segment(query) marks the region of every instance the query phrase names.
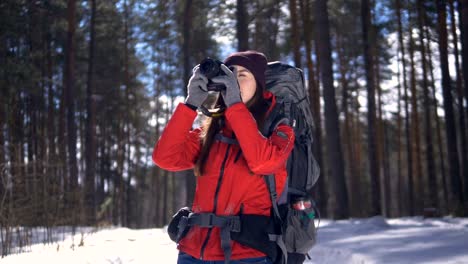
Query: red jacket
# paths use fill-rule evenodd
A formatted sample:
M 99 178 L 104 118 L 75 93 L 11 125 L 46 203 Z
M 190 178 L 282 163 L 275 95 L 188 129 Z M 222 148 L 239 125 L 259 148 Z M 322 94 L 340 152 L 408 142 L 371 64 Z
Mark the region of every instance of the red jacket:
M 286 182 L 286 161 L 294 145 L 294 133 L 292 127 L 285 125 L 280 125 L 269 138 L 265 138 L 260 132 L 254 119 L 244 103 L 237 103 L 228 108 L 225 112 L 226 124 L 222 131 L 223 136 L 232 137 L 234 133 L 239 145 L 228 144 L 220 141 L 214 141 L 202 176 L 197 177 L 196 190 L 192 210 L 197 213 L 214 213 L 218 215 L 235 215 L 239 214 L 241 206 L 244 214 L 270 215 L 271 203 L 266 185 L 262 175 L 275 174 L 278 195 Z M 153 154 L 153 161 L 161 168 L 172 171 L 178 171 L 193 168 L 200 150 L 200 128 L 192 130 L 192 125 L 196 116 L 196 112 L 183 104 L 179 104 L 156 145 Z M 210 260 L 224 260 L 224 255 L 220 242 L 220 230 L 216 227 L 209 233 L 209 228 L 201 228 L 194 225 L 178 245 L 179 250 L 199 259 Z M 266 256 L 261 252 L 232 241 L 232 260 Z M 265 92 L 264 97 L 272 102 L 269 112 L 275 104 L 275 97 L 269 92 Z

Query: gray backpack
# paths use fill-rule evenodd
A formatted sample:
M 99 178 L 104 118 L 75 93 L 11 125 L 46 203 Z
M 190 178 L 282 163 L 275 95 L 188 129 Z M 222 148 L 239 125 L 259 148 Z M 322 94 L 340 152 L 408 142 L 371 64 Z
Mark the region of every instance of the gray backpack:
M 268 64 L 266 72 L 266 88 L 276 96 L 277 102 L 274 108 L 266 120 L 262 132 L 265 136 L 269 136 L 279 124 L 286 123 L 294 129 L 295 135 L 294 148 L 288 159 L 287 166 L 288 179 L 284 191 L 277 198 L 274 175 L 269 175 L 265 177 L 272 201 L 273 209 L 272 215 L 278 227 L 275 234 L 270 234 L 270 238 L 276 241 L 282 253 L 274 263 L 287 263 L 287 253 L 294 253 L 307 254 L 316 242 L 316 232 L 314 220 L 318 212 L 316 207 L 309 193 L 320 176 L 320 168 L 312 153 L 313 133 L 314 125 L 308 95 L 304 83 L 304 77 L 301 69 L 278 62 L 273 62 Z

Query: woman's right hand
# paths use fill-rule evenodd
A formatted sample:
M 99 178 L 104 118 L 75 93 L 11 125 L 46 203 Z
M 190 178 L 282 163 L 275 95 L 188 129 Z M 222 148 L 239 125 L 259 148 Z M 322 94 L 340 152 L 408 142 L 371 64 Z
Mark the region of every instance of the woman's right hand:
M 194 107 L 199 108 L 206 99 L 208 95 L 208 88 L 207 90 L 208 79 L 200 71 L 199 64 L 193 68 L 193 73 L 188 83 L 187 90 L 188 95 L 185 101 L 185 103 Z

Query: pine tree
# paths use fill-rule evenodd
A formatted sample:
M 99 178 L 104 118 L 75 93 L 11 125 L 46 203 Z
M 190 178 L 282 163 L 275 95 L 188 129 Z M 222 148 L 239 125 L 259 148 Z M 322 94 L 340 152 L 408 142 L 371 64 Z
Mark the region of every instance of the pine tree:
M 318 55 L 321 61 L 320 70 L 321 78 L 323 86 L 324 99 L 325 103 L 325 124 L 327 135 L 326 137 L 328 165 L 331 171 L 331 179 L 333 192 L 336 196 L 336 203 L 333 212 L 333 216 L 337 219 L 342 219 L 348 217 L 349 213 L 348 208 L 348 194 L 345 182 L 344 169 L 344 161 L 341 147 L 340 130 L 338 122 L 338 114 L 335 99 L 335 94 L 333 82 L 333 73 L 331 57 L 331 49 L 329 27 L 329 22 L 327 4 L 327 0 L 317 0 L 314 7 L 316 20 L 316 37 L 318 45 Z

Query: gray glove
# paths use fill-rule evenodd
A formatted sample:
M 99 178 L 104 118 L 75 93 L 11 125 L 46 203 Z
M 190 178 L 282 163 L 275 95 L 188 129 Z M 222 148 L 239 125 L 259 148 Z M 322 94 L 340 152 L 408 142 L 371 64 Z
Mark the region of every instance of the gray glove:
M 212 82 L 217 83 L 223 84 L 226 86 L 226 90 L 221 92 L 221 94 L 227 107 L 229 107 L 234 104 L 242 101 L 240 94 L 240 90 L 239 85 L 237 79 L 237 71 L 235 68 L 234 72 L 229 69 L 226 65 L 222 64 L 221 66 L 221 70 L 227 75 L 223 76 L 219 76 L 212 78 Z
M 193 68 L 193 73 L 188 83 L 187 89 L 188 93 L 185 103 L 194 107 L 199 108 L 208 96 L 207 87 L 208 80 L 200 71 L 199 64 Z

